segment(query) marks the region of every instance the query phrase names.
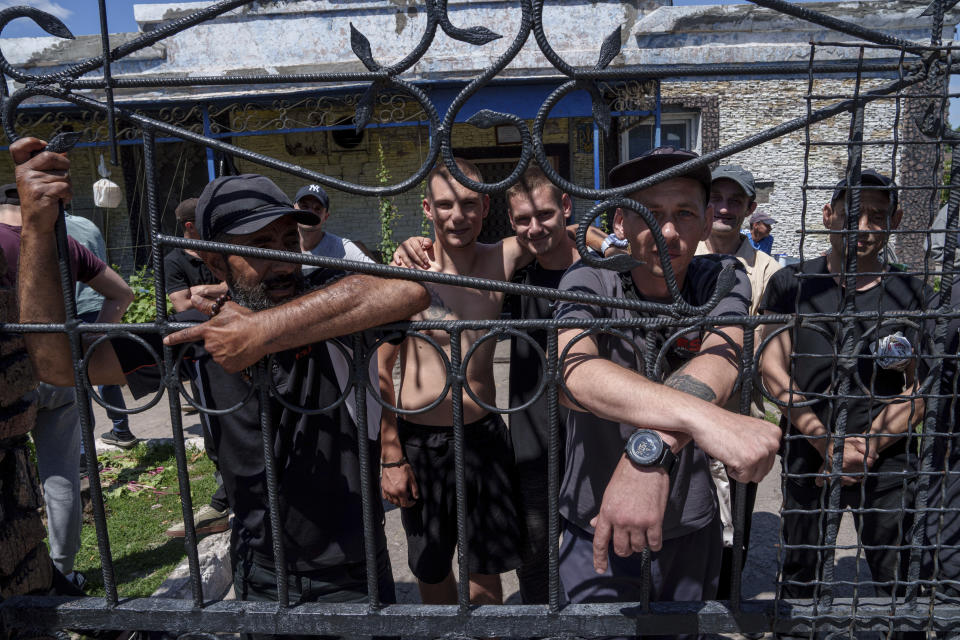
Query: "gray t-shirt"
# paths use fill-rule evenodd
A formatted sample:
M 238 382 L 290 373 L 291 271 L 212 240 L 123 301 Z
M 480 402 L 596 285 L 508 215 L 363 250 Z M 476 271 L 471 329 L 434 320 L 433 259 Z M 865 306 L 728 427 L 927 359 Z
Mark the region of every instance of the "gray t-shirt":
M 106 249 L 103 237 L 98 227 L 90 219 L 65 213 L 65 218 L 68 235 L 72 237 L 106 263 Z M 77 311 L 78 315 L 94 312 L 99 312 L 103 305 L 103 296 L 84 283 L 78 282 L 75 291 Z
M 588 523 L 598 512 L 604 491 L 623 452 L 627 440 L 636 427 L 644 427 L 641 416 L 635 424 L 618 424 L 581 411 L 570 411 L 567 420 L 566 466 L 560 494 L 560 513 L 569 521 L 588 532 L 594 532 Z M 672 539 L 694 532 L 710 523 L 716 512 L 716 496 L 709 470 L 707 456 L 691 442 L 680 453 L 672 473 L 670 494 L 663 525 L 663 539 Z M 734 257 L 705 255 L 695 257 L 689 266 L 682 291 L 683 298 L 692 305 L 702 305 L 713 293 L 717 277 L 724 265 L 733 264 L 737 277 L 734 289 L 719 302 L 710 315 L 747 315 L 752 293 L 746 273 Z M 627 368 L 644 373 L 648 347 L 655 347 L 654 359 L 668 337 L 676 332 L 676 327 L 651 331 L 650 344 L 643 328 L 620 329 L 633 340 L 633 345 L 607 333 L 597 335 L 599 355 Z M 590 267 L 581 262 L 570 268 L 562 279 L 559 289 L 623 298 L 625 282 L 632 288 L 630 276 Z M 603 319 L 618 320 L 636 317 L 636 312 L 573 302 L 560 302 L 555 313 L 557 319 Z M 675 342 L 663 363 L 664 377 L 697 354 L 702 336 L 696 331 Z
M 329 232 L 325 232 L 320 242 L 311 251 L 312 254 L 319 256 L 344 259 L 362 262 L 373 262 L 357 245 L 350 240 L 336 235 Z

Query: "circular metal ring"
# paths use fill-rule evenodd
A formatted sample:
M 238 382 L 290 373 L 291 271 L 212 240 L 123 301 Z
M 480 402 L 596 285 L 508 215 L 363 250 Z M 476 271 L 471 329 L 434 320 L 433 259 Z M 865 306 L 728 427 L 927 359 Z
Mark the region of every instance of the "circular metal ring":
M 105 402 L 94 389 L 89 378 L 89 367 L 92 353 L 101 344 L 108 340 L 119 338 L 128 338 L 144 347 L 148 353 L 153 359 L 159 371 L 162 371 L 162 359 L 148 342 L 141 337 L 128 331 L 111 331 L 100 336 L 88 346 L 84 354 L 84 358 L 82 362 L 81 378 L 90 398 L 105 409 L 128 415 L 144 411 L 156 405 L 162 397 L 165 387 L 162 383 L 151 399 L 144 405 L 131 408 L 114 407 Z
M 820 398 L 816 398 L 799 401 L 783 402 L 772 395 L 766 387 L 761 375 L 756 375 L 755 380 L 755 387 L 760 391 L 761 395 L 782 410 L 792 408 L 810 407 L 824 400 Z M 773 339 L 783 332 L 794 328 L 796 323 L 787 323 L 775 330 L 760 342 L 755 351 L 754 360 L 759 364 L 763 352 L 769 345 Z M 826 328 L 811 321 L 798 318 L 797 319 L 800 323 L 800 328 L 808 329 L 822 334 L 830 343 L 834 343 L 835 337 L 827 332 Z M 793 395 L 805 396 L 805 392 L 798 390 L 792 390 Z M 831 357 L 835 360 L 838 356 L 835 351 L 832 356 L 818 356 L 821 357 Z M 804 361 L 800 360 L 797 364 L 797 367 Z M 759 373 L 759 366 L 755 369 Z M 795 379 L 792 375 L 791 382 Z
M 737 352 L 737 379 L 731 395 L 737 391 L 741 386 L 742 380 L 742 345 L 738 345 L 733 339 L 717 327 L 700 325 L 689 325 L 685 328 L 681 327 L 667 339 L 659 351 L 654 368 L 654 373 L 655 381 L 659 382 L 663 382 L 664 375 L 662 370 L 667 350 L 684 335 L 690 332 L 694 328 L 707 333 L 719 335 Z
M 564 369 L 563 364 L 574 344 L 586 337 L 602 334 L 606 334 L 620 339 L 631 346 L 636 356 L 639 363 L 643 363 L 644 357 L 643 353 L 631 337 L 619 330 L 608 328 L 592 327 L 594 328 L 585 329 L 565 346 L 558 358 L 559 384 L 562 391 L 571 402 L 584 411 L 589 412 L 592 411 L 580 403 L 570 391 L 566 384 L 564 375 L 562 373 Z M 636 371 L 642 375 L 642 372 Z
M 546 357 L 543 350 L 537 342 L 528 334 L 509 327 L 492 329 L 470 346 L 461 363 L 460 374 L 464 381 L 463 388 L 472 400 L 480 407 L 490 412 L 508 415 L 520 412 L 530 407 L 538 400 L 545 390 L 547 382 L 546 370 L 547 368 Z M 471 358 L 482 343 L 493 338 L 497 338 L 502 335 L 507 335 L 520 337 L 533 345 L 540 360 L 542 374 L 534 396 L 523 404 L 516 407 L 510 407 L 503 409 L 490 405 L 479 398 L 469 385 L 469 381 L 466 374 L 469 362 Z
M 450 372 L 450 363 L 449 358 L 441 346 L 431 336 L 412 330 L 408 329 L 390 333 L 377 340 L 371 348 L 365 360 L 369 360 L 383 344 L 398 335 L 403 335 L 407 338 L 414 338 L 422 340 L 431 345 L 439 354 L 443 362 L 445 371 Z M 383 400 L 379 392 L 368 391 L 372 398 L 385 409 L 399 415 L 415 415 L 427 412 L 437 407 L 447 395 L 451 386 L 450 378 L 448 374 L 445 378 L 445 383 L 440 393 L 433 401 L 421 408 L 415 409 L 403 409 L 391 405 Z
M 328 413 L 338 408 L 346 402 L 347 397 L 353 390 L 355 385 L 350 375 L 345 389 L 339 389 L 338 383 L 339 397 L 327 407 L 309 409 L 292 403 L 283 398 L 277 389 L 275 380 L 272 374 L 273 369 L 276 365 L 276 354 L 271 354 L 267 360 L 266 367 L 269 377 L 269 387 L 271 394 L 279 404 L 292 411 L 309 416 Z M 348 364 L 352 363 L 353 355 L 339 340 L 331 339 L 318 343 L 313 343 L 310 348 L 320 348 L 328 344 L 334 344 L 344 357 Z
M 237 410 L 247 403 L 252 397 L 255 391 L 255 386 L 247 382 L 247 393 L 238 403 L 230 407 L 223 409 L 214 409 L 202 405 L 187 392 L 183 381 L 183 377 L 179 375 L 179 371 L 184 362 L 186 351 L 196 346 L 192 343 L 184 343 L 178 350 L 175 360 L 177 372 L 177 381 L 179 394 L 187 401 L 187 403 L 198 411 L 208 415 L 212 415 L 216 416 L 228 414 Z

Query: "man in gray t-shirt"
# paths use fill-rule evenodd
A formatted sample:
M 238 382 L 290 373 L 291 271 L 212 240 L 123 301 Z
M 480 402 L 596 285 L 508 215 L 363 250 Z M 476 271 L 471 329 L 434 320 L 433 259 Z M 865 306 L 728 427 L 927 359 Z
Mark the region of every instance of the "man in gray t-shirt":
M 329 198 L 324 189 L 318 184 L 312 184 L 302 187 L 297 193 L 294 200 L 294 208 L 308 210 L 319 216 L 320 222 L 314 225 L 299 224 L 298 228 L 301 239 L 301 250 L 305 253 L 310 253 L 319 256 L 343 259 L 361 262 L 374 262 L 354 241 L 341 237 L 323 229 L 324 224 L 329 216 Z M 313 271 L 314 267 L 305 267 L 304 274 Z
M 607 333 L 580 338 L 580 328 L 559 331 L 560 353 L 570 344 L 562 369 L 572 411 L 567 422 L 566 466 L 560 496 L 560 511 L 566 522 L 561 551 L 560 577 L 570 603 L 640 600 L 642 551 L 648 546 L 652 552 L 651 593 L 655 601 L 712 600 L 716 590 L 722 548 L 721 529 L 706 453 L 724 462 L 737 481 L 759 481 L 772 468 L 780 431 L 768 422 L 727 412 L 721 408 L 736 385 L 740 353 L 732 345 L 742 345 L 742 328 L 715 322 L 726 336 L 696 328 L 668 341 L 677 331 L 678 325 L 646 331 L 640 326 L 623 329 L 630 342 Z M 713 256 L 693 257 L 698 243 L 709 236 L 713 211 L 708 202 L 711 174 L 705 166 L 628 195 L 649 210 L 662 231 L 681 296 L 691 305 L 700 306 L 710 298 L 724 269 L 733 270 L 734 288 L 707 314 L 711 316 L 744 316 L 748 311 L 752 292 L 746 274 L 734 258 Z M 628 299 L 671 302 L 653 233 L 638 212 L 617 208 L 614 219 L 615 233 L 630 242 L 630 254 L 642 264 L 623 274 L 577 264 L 562 279 L 559 289 Z M 662 147 L 613 168 L 608 179 L 611 187 L 623 187 L 697 157 L 695 153 Z M 565 301 L 555 310 L 557 319 L 624 320 L 639 317 L 636 312 Z M 647 363 L 658 360 L 666 380 L 661 384 L 646 377 Z

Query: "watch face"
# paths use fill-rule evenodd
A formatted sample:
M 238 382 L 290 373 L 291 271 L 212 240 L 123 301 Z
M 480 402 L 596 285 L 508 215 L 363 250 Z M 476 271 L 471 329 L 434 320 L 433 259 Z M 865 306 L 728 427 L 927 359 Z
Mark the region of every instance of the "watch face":
M 651 465 L 657 462 L 662 452 L 663 443 L 656 433 L 639 431 L 633 434 L 628 442 L 627 449 L 628 456 L 636 463 L 642 465 Z

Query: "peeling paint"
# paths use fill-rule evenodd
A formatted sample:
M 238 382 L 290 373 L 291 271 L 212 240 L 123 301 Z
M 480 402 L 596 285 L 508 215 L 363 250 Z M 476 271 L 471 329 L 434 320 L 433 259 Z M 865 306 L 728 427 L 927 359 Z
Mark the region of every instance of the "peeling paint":
M 400 36 L 408 23 L 408 18 L 414 18 L 417 14 L 418 9 L 415 4 L 416 0 L 386 0 L 391 4 L 396 5 L 395 22 L 395 33 Z
M 54 44 L 32 54 L 27 60 L 24 66 L 31 67 L 45 67 L 71 64 L 82 59 L 101 55 L 102 47 L 99 35 L 81 35 L 72 40 L 58 40 Z M 124 61 L 159 59 L 164 58 L 166 49 L 162 44 L 156 44 L 124 57 Z M 111 48 L 124 44 L 138 37 L 139 33 L 120 33 L 110 35 Z

